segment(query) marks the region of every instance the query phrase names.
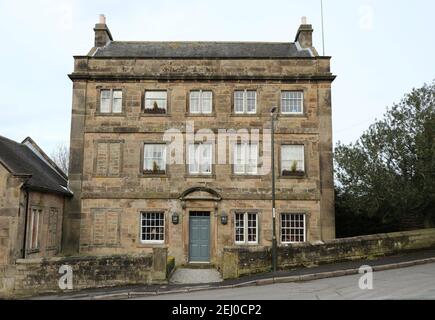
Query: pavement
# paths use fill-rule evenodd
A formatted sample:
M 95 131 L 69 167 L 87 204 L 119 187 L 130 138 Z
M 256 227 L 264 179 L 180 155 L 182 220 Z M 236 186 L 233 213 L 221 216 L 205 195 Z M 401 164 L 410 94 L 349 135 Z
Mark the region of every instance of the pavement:
M 251 287 L 293 283 L 295 282 L 308 281 L 353 275 L 357 275 L 360 267 L 363 265 L 370 265 L 375 272 L 405 268 L 428 264 L 435 263 L 435 249 L 431 249 L 406 253 L 394 256 L 383 257 L 373 260 L 363 260 L 346 262 L 323 265 L 307 268 L 301 268 L 273 273 L 266 273 L 218 282 L 189 284 L 183 283 L 171 283 L 163 285 L 133 286 L 126 287 L 104 288 L 65 293 L 56 295 L 44 295 L 31 298 L 39 300 L 95 300 L 128 299 L 143 298 L 157 296 L 161 296 L 163 300 L 175 294 L 183 294 L 183 298 L 186 298 L 186 293 L 199 292 L 209 292 L 216 289 L 221 290 Z M 199 293 L 204 298 L 205 294 Z M 199 271 L 202 269 L 197 269 L 194 271 Z M 259 299 L 267 298 L 264 296 Z
M 170 284 L 200 284 L 219 283 L 223 281 L 221 274 L 217 270 L 213 269 L 197 269 L 183 268 L 179 268 L 174 272 L 169 281 Z

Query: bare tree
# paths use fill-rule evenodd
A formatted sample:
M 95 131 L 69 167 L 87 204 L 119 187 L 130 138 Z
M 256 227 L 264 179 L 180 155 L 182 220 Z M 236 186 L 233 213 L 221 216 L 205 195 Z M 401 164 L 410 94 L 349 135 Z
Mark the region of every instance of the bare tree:
M 68 174 L 69 164 L 69 150 L 68 146 L 64 143 L 59 143 L 52 152 L 51 154 L 51 158 L 61 170 L 63 170 L 65 174 Z

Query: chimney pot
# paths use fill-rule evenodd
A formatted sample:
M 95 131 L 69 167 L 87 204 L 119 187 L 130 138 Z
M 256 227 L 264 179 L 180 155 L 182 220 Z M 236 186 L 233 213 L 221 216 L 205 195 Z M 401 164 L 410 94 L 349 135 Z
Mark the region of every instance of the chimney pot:
M 307 23 L 307 17 L 306 16 L 302 16 L 301 19 L 301 23 L 302 25 L 306 25 Z
M 104 14 L 100 14 L 99 19 L 99 23 L 102 24 L 106 24 L 106 18 Z

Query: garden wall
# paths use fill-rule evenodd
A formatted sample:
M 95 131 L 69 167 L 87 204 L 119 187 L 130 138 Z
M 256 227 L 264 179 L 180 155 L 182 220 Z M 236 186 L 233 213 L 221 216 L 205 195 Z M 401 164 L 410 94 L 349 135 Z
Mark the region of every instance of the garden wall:
M 63 292 L 59 287 L 59 280 L 64 273 L 59 273 L 61 266 L 70 266 L 72 270 L 72 277 L 73 291 L 82 289 L 108 287 L 127 285 L 142 285 L 165 282 L 167 269 L 167 248 L 155 248 L 152 253 L 142 255 L 85 256 L 48 258 L 17 260 L 15 265 L 0 266 L 0 297 L 11 297 L 28 296 L 36 294 Z
M 382 256 L 392 255 L 408 251 L 429 248 L 435 248 L 435 229 L 424 229 L 415 231 L 373 235 L 327 241 L 323 244 L 297 244 L 288 246 L 278 247 L 277 253 L 278 261 L 278 268 L 281 270 L 304 266 L 311 266 L 330 263 L 354 260 L 369 259 Z M 270 247 L 253 248 L 245 247 L 228 247 L 224 249 L 222 271 L 224 279 L 237 278 L 241 276 L 269 271 L 271 270 L 272 252 Z

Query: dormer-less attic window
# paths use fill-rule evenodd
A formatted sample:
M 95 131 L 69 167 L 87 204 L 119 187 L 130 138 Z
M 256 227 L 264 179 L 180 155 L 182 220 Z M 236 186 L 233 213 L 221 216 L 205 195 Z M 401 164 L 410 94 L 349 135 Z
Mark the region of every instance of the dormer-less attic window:
M 122 90 L 116 89 L 103 89 L 105 90 L 101 90 L 100 99 L 100 113 L 121 113 L 122 111 Z

